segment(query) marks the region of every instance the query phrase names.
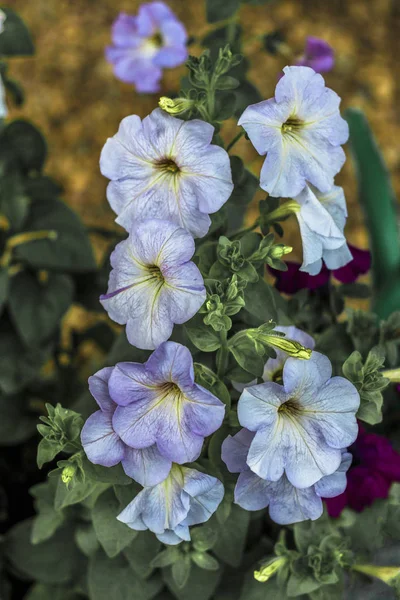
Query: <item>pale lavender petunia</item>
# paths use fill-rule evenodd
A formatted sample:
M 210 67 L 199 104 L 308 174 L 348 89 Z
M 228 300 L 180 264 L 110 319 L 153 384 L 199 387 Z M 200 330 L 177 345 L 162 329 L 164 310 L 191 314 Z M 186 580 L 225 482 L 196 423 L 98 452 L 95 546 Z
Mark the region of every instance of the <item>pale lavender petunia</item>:
M 194 316 L 204 302 L 206 295 L 203 279 L 196 265 L 191 261 L 195 248 L 193 239 L 187 231 L 172 223 L 162 220 L 150 219 L 135 223 L 127 239 L 117 245 L 111 256 L 111 264 L 113 268 L 110 274 L 108 292 L 99 299 L 113 321 L 126 325 L 126 332 L 129 342 L 139 348 L 146 349 L 153 349 L 170 337 L 174 324 L 182 324 Z
M 327 192 L 333 187 L 333 179 L 344 164 L 345 155 L 341 147 L 348 139 L 348 125 L 339 112 L 340 98 L 334 91 L 326 87 L 323 77 L 308 67 L 284 67 L 284 75 L 277 84 L 274 98 L 249 106 L 240 117 L 238 124 L 242 125 L 256 149 L 262 155 L 268 154 L 261 170 L 260 183 L 261 187 L 274 197 L 296 197 L 309 182 L 322 192 Z
M 235 489 L 235 503 L 247 510 L 254 511 L 263 509 L 268 506 L 270 516 L 277 524 L 286 525 L 310 519 L 314 520 L 320 517 L 323 511 L 322 497 L 335 497 L 341 494 L 346 488 L 346 473 L 351 463 L 352 456 L 344 449 L 341 453 L 341 461 L 338 468 L 333 474 L 323 477 L 312 486 L 300 489 L 293 486 L 284 473 L 278 481 L 267 481 L 251 471 L 246 461 L 252 441 L 255 434 L 243 428 L 238 434 L 225 440 L 222 446 L 222 458 L 231 473 L 240 473 Z
M 238 418 L 242 426 L 255 433 L 247 458 L 247 463 L 251 470 L 262 478 L 271 481 L 278 481 L 285 473 L 291 484 L 298 488 L 308 488 L 326 475 L 330 475 L 338 469 L 341 459 L 341 450 L 353 443 L 357 435 L 358 429 L 355 415 L 359 407 L 360 399 L 355 386 L 342 377 L 331 377 L 332 369 L 329 359 L 323 355 L 314 351 L 309 360 L 288 359 L 283 368 L 283 385 L 269 382 L 253 386 L 244 390 L 238 402 Z
M 163 69 L 179 66 L 187 59 L 188 53 L 186 45 L 187 41 L 187 33 L 184 26 L 177 18 L 173 12 L 164 2 L 157 1 L 141 4 L 137 16 L 121 13 L 112 25 L 112 37 L 113 45 L 106 48 L 106 58 L 113 66 L 116 77 L 124 82 L 134 84 L 138 92 L 145 93 L 154 93 L 160 90 L 160 81 Z
M 114 368 L 108 366 L 89 378 L 89 389 L 100 408 L 88 418 L 83 427 L 81 434 L 82 445 L 88 458 L 92 463 L 108 467 L 114 466 L 121 462 L 126 474 L 142 485 L 155 485 L 167 477 L 173 462 L 160 453 L 156 445 L 141 449 L 134 449 L 127 446 L 114 430 L 112 423 L 113 416 L 117 406 L 109 395 L 109 381 Z
M 224 489 L 222 483 L 216 478 L 190 468 L 173 465 L 169 476 L 161 483 L 156 486 L 144 488 L 120 514 L 117 519 L 135 530 L 149 530 L 155 533 L 158 539 L 164 543 L 174 545 L 184 541 L 190 541 L 190 526 L 206 522 L 217 509 L 224 495 Z
M 303 263 L 300 270 L 316 276 L 321 270 L 324 261 L 329 270 L 333 270 L 341 268 L 352 260 L 352 256 L 343 233 L 347 216 L 347 210 L 345 196 L 342 188 L 334 185 L 328 193 L 321 193 L 315 187 L 308 186 L 294 199 L 300 204 L 300 210 L 295 213 L 299 223 L 303 248 Z
M 111 180 L 107 189 L 107 199 L 117 215 L 116 221 L 128 230 L 137 219 L 155 218 L 168 220 L 179 225 L 196 237 L 203 237 L 207 232 L 211 223 L 209 214 L 218 211 L 231 195 L 233 187 L 229 157 L 224 148 L 211 144 L 214 128 L 209 124 L 200 120 L 183 121 L 168 114 L 160 109 L 155 109 L 151 114 L 142 120 L 136 115 L 124 118 L 116 135 L 107 141 L 101 153 L 100 166 L 102 174 Z
M 317 73 L 329 72 L 333 69 L 335 61 L 333 48 L 324 40 L 313 36 L 307 36 L 304 53 L 296 62 L 296 66 L 305 66 L 310 67 Z
M 152 354 L 145 364 L 131 363 L 119 363 L 114 369 L 109 382 L 109 390 L 112 398 L 119 405 L 113 416 L 113 429 L 127 445 L 139 449 L 156 446 L 161 455 L 179 464 L 196 460 L 200 454 L 205 437 L 215 432 L 221 425 L 224 418 L 225 408 L 223 403 L 207 390 L 194 382 L 193 360 L 190 351 L 183 345 L 173 342 L 167 342 L 160 345 Z

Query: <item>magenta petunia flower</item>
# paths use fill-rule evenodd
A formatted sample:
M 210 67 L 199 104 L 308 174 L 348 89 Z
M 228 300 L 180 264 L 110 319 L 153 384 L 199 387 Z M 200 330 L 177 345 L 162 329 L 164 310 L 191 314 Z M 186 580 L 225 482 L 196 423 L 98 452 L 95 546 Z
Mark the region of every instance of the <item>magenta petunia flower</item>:
M 308 66 L 318 73 L 322 73 L 330 71 L 333 69 L 335 61 L 333 48 L 326 42 L 322 39 L 311 36 L 307 36 L 304 54 L 294 63 L 298 66 Z
M 337 497 L 325 499 L 329 515 L 337 518 L 346 506 L 356 511 L 360 512 L 379 498 L 387 498 L 392 482 L 400 482 L 400 454 L 395 451 L 387 439 L 374 433 L 368 433 L 359 425 L 359 432 L 356 442 L 348 449 L 354 459 L 347 475 L 347 489 Z
M 371 264 L 371 256 L 369 251 L 360 249 L 348 244 L 351 253 L 354 258 L 346 265 L 338 269 L 330 270 L 324 265 L 319 273 L 314 276 L 300 270 L 301 265 L 295 262 L 289 261 L 286 262 L 288 270 L 284 272 L 269 268 L 270 272 L 276 277 L 276 288 L 281 292 L 288 294 L 293 294 L 303 289 L 314 290 L 325 285 L 329 280 L 331 274 L 342 283 L 353 283 L 361 275 L 365 274 L 370 270 Z
M 185 28 L 172 11 L 164 2 L 158 1 L 143 4 L 139 7 L 138 16 L 133 16 L 121 13 L 112 25 L 112 37 L 113 45 L 106 48 L 106 59 L 113 65 L 115 76 L 123 82 L 134 84 L 139 93 L 154 93 L 160 90 L 159 82 L 162 76 L 162 69 L 175 67 L 184 63 L 188 56 L 188 52 L 186 47 L 187 35 Z

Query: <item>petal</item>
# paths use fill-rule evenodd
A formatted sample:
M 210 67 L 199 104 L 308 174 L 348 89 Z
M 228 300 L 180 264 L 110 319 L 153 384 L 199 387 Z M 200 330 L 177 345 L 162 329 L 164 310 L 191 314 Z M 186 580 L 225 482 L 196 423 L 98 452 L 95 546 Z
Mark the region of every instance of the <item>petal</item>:
M 332 373 L 332 365 L 327 357 L 315 351 L 313 351 L 309 360 L 301 360 L 294 358 L 290 358 L 285 362 L 283 373 L 284 389 L 288 396 L 295 396 L 302 406 L 312 406 L 314 400 L 314 396 L 321 386 L 327 382 L 330 378 Z
M 123 362 L 117 364 L 114 368 L 109 383 L 110 394 L 116 404 L 123 406 L 127 405 L 138 400 L 152 400 L 158 393 L 154 380 L 148 374 L 144 365 L 137 363 Z
M 136 46 L 138 42 L 137 27 L 137 18 L 124 13 L 120 13 L 113 23 L 112 28 L 112 37 L 113 43 L 117 46 L 125 47 Z
M 163 272 L 165 278 L 166 284 L 163 288 L 160 295 L 159 302 L 165 303 L 169 311 L 169 317 L 174 323 L 181 324 L 186 322 L 196 314 L 206 299 L 206 291 L 204 285 L 204 281 L 198 268 L 194 263 L 190 262 L 175 268 L 169 268 Z
M 113 412 L 116 406 L 110 396 L 108 384 L 114 368 L 112 367 L 105 367 L 89 378 L 88 383 L 90 392 L 103 412 Z
M 170 222 L 156 219 L 147 219 L 135 224 L 134 228 L 132 228 L 132 248 L 135 258 L 147 265 L 158 265 L 162 271 L 169 267 L 178 266 L 190 260 L 194 253 L 195 249 L 193 238 L 185 230 Z
M 112 425 L 112 414 L 97 411 L 89 417 L 82 428 L 81 439 L 85 452 L 88 458 L 92 463 L 102 465 L 108 467 L 114 466 L 120 462 L 124 457 L 125 445 L 119 437 L 114 431 Z
M 200 436 L 208 436 L 215 432 L 222 424 L 225 414 L 225 405 L 209 391 L 199 385 L 194 384 L 191 390 L 185 390 L 185 405 L 184 410 L 185 418 L 190 425 L 191 431 Z
M 322 515 L 323 509 L 322 501 L 315 491 L 313 486 L 303 489 L 298 489 L 289 482 L 285 476 L 278 482 L 273 485 L 273 490 L 270 497 L 269 513 L 272 520 L 281 525 L 286 525 L 304 521 L 309 519 L 316 520 Z
M 323 498 L 332 498 L 341 494 L 345 491 L 347 484 L 346 474 L 352 462 L 352 455 L 349 453 L 344 451 L 342 454 L 342 461 L 337 471 L 331 475 L 321 478 L 315 485 L 315 490 L 318 495 Z
M 190 497 L 190 508 L 187 517 L 181 524 L 188 526 L 203 523 L 207 521 L 217 509 L 223 498 L 224 494 L 224 487 L 220 481 L 214 477 L 202 473 L 196 470 L 187 468 L 182 468 L 184 479 L 183 489 Z
M 190 537 L 189 528 L 185 527 L 177 526 L 176 531 L 168 530 L 164 531 L 166 532 L 160 534 L 156 534 L 156 537 L 163 543 L 167 545 L 176 545 L 184 541 L 190 541 Z M 175 531 L 180 533 L 178 535 Z
M 148 526 L 143 521 L 142 516 L 142 512 L 147 503 L 147 499 L 150 493 L 153 488 L 144 488 L 126 507 L 117 517 L 117 520 L 125 524 L 132 529 L 139 531 L 147 530 Z
M 193 359 L 189 349 L 178 343 L 169 341 L 162 344 L 151 354 L 146 364 L 146 368 L 155 382 L 159 384 L 167 382 L 174 382 L 182 388 L 186 386 L 192 387 L 194 383 L 194 376 Z
M 188 55 L 188 51 L 185 45 L 180 46 L 176 45 L 177 46 L 166 46 L 161 48 L 157 53 L 154 58 L 152 62 L 159 67 L 164 68 L 173 68 L 178 66 L 182 64 L 187 60 Z
M 183 61 L 187 59 L 187 54 L 186 44 L 188 37 L 186 30 L 182 23 L 175 18 L 169 18 L 169 19 L 162 22 L 160 27 L 163 38 L 166 45 L 168 47 L 176 49 L 181 49 L 186 51 L 186 57 L 185 55 Z M 170 66 L 175 66 L 182 63 L 180 62 Z M 169 66 L 171 65 L 164 65 Z
M 352 255 L 346 242 L 342 246 L 337 249 L 333 250 L 323 250 L 323 259 L 329 269 L 332 270 L 340 269 L 352 261 Z
M 175 145 L 176 139 L 184 123 L 184 121 L 170 115 L 158 107 L 149 115 L 143 119 L 143 127 L 144 135 L 148 143 L 152 145 L 158 158 L 168 157 L 174 155 Z
M 162 456 L 155 445 L 146 448 L 137 450 L 126 446 L 124 458 L 122 460 L 122 465 L 126 474 L 144 487 L 153 486 L 163 481 L 168 475 L 172 466 L 172 462 L 168 459 Z
M 249 387 L 244 390 L 241 395 L 238 404 L 238 418 L 241 425 L 252 431 L 256 431 L 262 427 L 273 425 L 276 423 L 278 410 L 282 403 L 286 400 L 286 396 L 282 387 L 272 382 L 265 383 Z
M 251 511 L 260 510 L 266 508 L 270 501 L 271 489 L 274 483 L 262 479 L 257 475 L 248 469 L 246 472 L 240 473 L 235 489 L 234 495 L 235 503 L 242 507 L 243 509 Z
M 256 104 L 250 105 L 244 112 L 238 121 L 238 125 L 243 127 L 250 138 L 253 145 L 260 155 L 264 155 L 272 150 L 277 146 L 280 146 L 282 141 L 281 128 L 282 124 L 286 122 L 292 111 L 293 105 L 292 101 L 278 104 L 274 99 L 269 99 Z
M 222 444 L 221 449 L 221 456 L 228 469 L 232 473 L 242 472 L 248 470 L 248 466 L 246 460 L 250 446 L 255 434 L 244 428 L 243 427 L 236 435 L 227 437 Z

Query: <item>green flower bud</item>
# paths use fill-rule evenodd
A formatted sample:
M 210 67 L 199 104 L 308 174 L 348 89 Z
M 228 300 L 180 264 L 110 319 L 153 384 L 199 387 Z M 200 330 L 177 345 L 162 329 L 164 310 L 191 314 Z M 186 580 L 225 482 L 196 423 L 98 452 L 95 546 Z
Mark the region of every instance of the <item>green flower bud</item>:
M 367 564 L 365 565 L 357 565 L 353 565 L 353 569 L 357 571 L 365 574 L 379 579 L 388 584 L 395 578 L 400 575 L 400 567 L 394 566 L 379 566 Z
M 282 244 L 277 244 L 272 247 L 269 252 L 269 257 L 275 259 L 279 259 L 283 256 L 292 252 L 293 248 L 289 246 L 286 246 Z
M 183 113 L 193 108 L 195 103 L 195 101 L 187 98 L 181 97 L 174 99 L 169 98 L 165 96 L 162 96 L 159 101 L 160 108 L 169 114 L 174 115 L 178 115 Z
M 285 337 L 277 336 L 272 334 L 270 335 L 263 335 L 260 339 L 267 344 L 280 350 L 282 350 L 290 356 L 295 357 L 301 359 L 308 360 L 311 356 L 312 350 L 303 346 L 299 342 L 289 339 Z
M 77 467 L 72 464 L 65 467 L 64 468 L 61 474 L 61 478 L 63 482 L 67 485 L 71 482 L 75 475 L 77 470 Z
M 261 566 L 259 571 L 254 571 L 254 578 L 259 582 L 263 583 L 269 580 L 286 562 L 286 558 L 282 556 L 280 557 L 275 557 L 268 561 L 265 565 Z

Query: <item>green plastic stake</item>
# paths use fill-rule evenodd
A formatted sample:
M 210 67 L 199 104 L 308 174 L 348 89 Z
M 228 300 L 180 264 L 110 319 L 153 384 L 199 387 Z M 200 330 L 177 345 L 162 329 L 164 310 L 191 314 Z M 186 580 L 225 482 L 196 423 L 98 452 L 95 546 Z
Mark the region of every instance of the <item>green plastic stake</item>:
M 374 303 L 373 308 L 380 318 L 387 318 L 392 311 L 400 309 L 400 242 L 395 197 L 387 168 L 365 115 L 361 110 L 351 108 L 344 113 L 350 129 L 350 145 L 357 171 L 360 203 L 365 213 L 366 223 L 370 238 L 374 291 Z

